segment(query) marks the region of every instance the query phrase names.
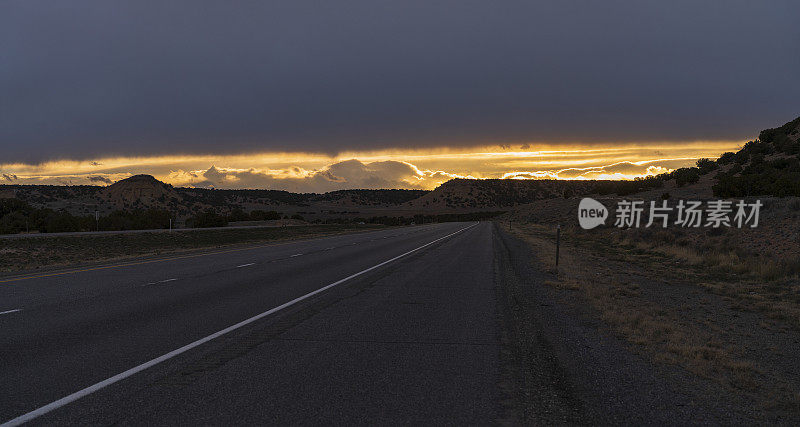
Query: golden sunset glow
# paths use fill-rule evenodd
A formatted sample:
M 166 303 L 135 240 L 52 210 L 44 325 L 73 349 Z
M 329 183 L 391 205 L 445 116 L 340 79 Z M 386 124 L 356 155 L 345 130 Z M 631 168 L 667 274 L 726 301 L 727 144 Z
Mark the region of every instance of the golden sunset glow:
M 316 192 L 350 188 L 410 188 L 431 189 L 452 178 L 558 179 L 625 179 L 662 173 L 693 164 L 700 157 L 717 158 L 722 152 L 735 150 L 742 145 L 743 141 L 699 141 L 688 143 L 654 143 L 616 146 L 546 145 L 489 146 L 470 149 L 442 148 L 423 150 L 397 150 L 346 152 L 335 155 L 312 153 L 258 153 L 235 155 L 186 155 L 104 158 L 82 161 L 67 160 L 46 162 L 41 164 L 0 164 L 0 180 L 9 184 L 83 184 L 106 185 L 132 175 L 146 173 L 175 186 L 221 188 L 267 188 L 293 191 Z

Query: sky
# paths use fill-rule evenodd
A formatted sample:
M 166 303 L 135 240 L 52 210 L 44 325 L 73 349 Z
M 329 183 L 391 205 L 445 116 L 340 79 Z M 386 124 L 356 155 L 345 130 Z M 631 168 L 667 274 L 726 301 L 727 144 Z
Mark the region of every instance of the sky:
M 174 185 L 225 188 L 274 188 L 295 191 L 327 191 L 344 188 L 431 188 L 453 177 L 500 178 L 625 179 L 674 169 L 736 149 L 763 129 L 778 126 L 800 115 L 799 1 L 434 1 L 169 1 L 71 1 L 5 0 L 0 3 L 0 183 L 107 184 L 133 174 L 148 173 Z

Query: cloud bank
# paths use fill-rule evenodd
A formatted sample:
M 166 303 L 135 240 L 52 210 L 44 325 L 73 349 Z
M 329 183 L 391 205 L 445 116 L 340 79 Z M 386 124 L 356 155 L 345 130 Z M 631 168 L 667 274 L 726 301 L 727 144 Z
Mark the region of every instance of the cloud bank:
M 346 189 L 387 189 L 391 188 L 422 189 L 431 188 L 460 175 L 439 171 L 421 170 L 409 163 L 396 161 L 379 161 L 365 164 L 358 160 L 353 159 L 332 164 L 321 170 L 306 170 L 296 167 L 286 170 L 275 170 L 267 171 L 252 169 L 240 169 L 211 167 L 206 170 L 192 171 L 172 171 L 166 180 L 174 185 L 213 188 L 262 188 L 279 189 L 297 192 L 323 192 Z
M 798 115 L 800 56 L 793 54 L 800 36 L 800 3 L 793 1 L 707 1 L 501 2 L 441 0 L 378 2 L 363 0 L 229 3 L 203 0 L 159 2 L 45 1 L 4 1 L 0 27 L 0 163 L 35 163 L 55 159 L 272 152 L 311 152 L 332 155 L 346 151 L 569 142 L 673 141 L 743 139 Z
M 676 168 L 693 165 L 697 158 L 705 157 L 716 158 L 721 152 L 736 150 L 740 143 L 711 144 L 702 142 L 683 146 L 667 146 L 661 145 L 599 148 L 579 147 L 552 149 L 541 147 L 536 151 L 522 151 L 523 146 L 496 147 L 464 152 L 444 152 L 358 153 L 343 158 L 267 153 L 242 156 L 188 156 L 136 158 L 102 158 L 89 161 L 59 161 L 40 164 L 0 164 L 0 184 L 106 185 L 136 174 L 150 174 L 163 181 L 178 186 L 235 189 L 249 188 L 286 190 L 296 192 L 322 192 L 354 188 L 373 189 L 388 188 L 431 189 L 452 178 L 559 179 L 628 179 L 667 172 Z

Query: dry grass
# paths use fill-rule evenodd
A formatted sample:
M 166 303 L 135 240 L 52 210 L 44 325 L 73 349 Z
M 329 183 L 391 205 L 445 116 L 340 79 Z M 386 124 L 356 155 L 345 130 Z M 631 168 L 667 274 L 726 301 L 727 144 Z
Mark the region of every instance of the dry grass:
M 666 230 L 611 229 L 586 231 L 572 228 L 564 231 L 567 240 L 596 254 L 601 253 L 604 257 L 635 264 L 648 270 L 657 271 L 662 278 L 695 283 L 705 290 L 733 299 L 731 304 L 743 310 L 763 312 L 773 319 L 784 320 L 800 330 L 800 256 L 789 254 L 783 257 L 767 256 L 747 248 L 741 240 L 733 239 L 729 230 L 720 230 L 717 234 L 708 235 L 699 230 L 670 229 Z
M 544 284 L 550 286 L 554 287 L 558 289 L 577 290 L 581 289 L 580 285 L 577 281 L 571 280 L 554 280 L 552 281 L 545 281 Z
M 729 273 L 747 276 L 752 279 L 773 281 L 790 278 L 796 278 L 800 270 L 800 258 L 796 257 L 774 258 L 768 258 L 734 245 L 730 239 L 724 239 L 706 238 L 703 245 L 690 245 L 692 240 L 685 239 L 681 240 L 675 236 L 679 231 L 663 231 L 656 233 L 643 233 L 638 230 L 624 230 L 613 233 L 617 245 L 655 253 L 676 259 L 697 267 L 702 267 L 718 274 Z
M 562 244 L 560 254 L 560 268 L 555 269 L 555 236 L 552 227 L 535 224 L 515 224 L 512 231 L 527 242 L 534 250 L 538 263 L 556 275 L 557 279 L 545 283 L 549 286 L 573 292 L 615 334 L 653 357 L 655 361 L 679 366 L 701 377 L 718 382 L 737 391 L 758 396 L 763 405 L 775 405 L 800 409 L 797 391 L 779 378 L 765 381 L 768 376 L 754 360 L 749 360 L 738 351 L 740 347 L 722 332 L 726 327 L 724 321 L 692 318 L 689 314 L 692 310 L 708 304 L 707 292 L 726 296 L 733 307 L 737 304 L 763 311 L 769 318 L 785 320 L 799 314 L 800 297 L 793 301 L 775 299 L 764 284 L 788 278 L 793 273 L 790 265 L 783 263 L 758 262 L 741 251 L 720 246 L 713 250 L 699 250 L 679 243 L 675 236 L 661 236 L 654 240 L 657 244 L 648 244 L 643 238 L 611 230 L 610 234 L 587 237 L 584 232 L 568 228 L 562 231 Z M 646 298 L 636 281 L 623 279 L 629 277 L 668 279 L 670 274 L 677 280 L 699 281 L 697 288 L 688 293 L 696 300 L 691 306 L 670 306 L 661 301 Z M 707 280 L 700 285 L 699 279 L 726 277 L 725 281 Z
M 121 234 L 108 234 L 76 236 L 48 236 L 44 235 L 37 237 L 0 240 L 0 272 L 10 272 L 50 267 L 128 259 L 132 257 L 152 256 L 233 245 L 283 241 L 304 238 L 309 238 L 376 229 L 381 226 L 367 225 L 314 225 L 291 227 L 272 227 L 245 229 L 194 229 L 169 232 L 152 232 Z

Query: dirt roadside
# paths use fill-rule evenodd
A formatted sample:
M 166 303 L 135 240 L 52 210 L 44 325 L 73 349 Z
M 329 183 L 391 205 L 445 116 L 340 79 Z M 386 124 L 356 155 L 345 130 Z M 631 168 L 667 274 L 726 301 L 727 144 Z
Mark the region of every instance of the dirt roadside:
M 800 418 L 795 401 L 793 356 L 797 348 L 798 333 L 773 319 L 760 319 L 758 314 L 730 309 L 724 298 L 698 286 L 652 278 L 642 266 L 612 259 L 612 254 L 595 253 L 568 243 L 562 246 L 562 257 L 575 273 L 558 275 L 544 260 L 554 256 L 554 243 L 534 230 L 517 225 L 509 232 L 504 223 L 495 223 L 495 248 L 503 342 L 504 373 L 501 385 L 509 396 L 507 420 L 525 424 L 579 423 L 644 424 L 731 424 L 754 423 L 798 424 Z M 770 321 L 768 333 L 753 333 Z

